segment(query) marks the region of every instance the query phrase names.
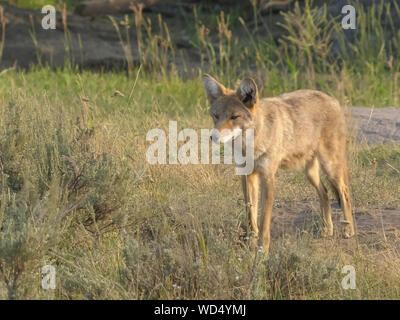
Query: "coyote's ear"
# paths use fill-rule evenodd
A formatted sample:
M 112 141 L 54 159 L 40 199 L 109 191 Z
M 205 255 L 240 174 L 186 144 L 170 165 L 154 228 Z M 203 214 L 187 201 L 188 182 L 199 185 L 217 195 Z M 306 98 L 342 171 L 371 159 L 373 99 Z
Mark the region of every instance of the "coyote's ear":
M 226 88 L 216 80 L 208 74 L 204 74 L 203 77 L 203 85 L 205 89 L 207 97 L 207 98 L 211 104 L 212 103 L 221 96 L 225 94 L 226 92 Z
M 238 89 L 236 93 L 239 98 L 242 102 L 247 108 L 253 108 L 258 102 L 258 91 L 257 86 L 254 80 L 250 78 L 245 78 L 240 84 Z

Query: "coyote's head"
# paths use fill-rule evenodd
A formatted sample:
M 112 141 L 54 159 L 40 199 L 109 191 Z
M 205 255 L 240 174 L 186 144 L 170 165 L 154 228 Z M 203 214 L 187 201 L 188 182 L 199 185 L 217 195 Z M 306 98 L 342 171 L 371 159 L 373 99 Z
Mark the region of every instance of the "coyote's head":
M 235 139 L 243 132 L 247 129 L 253 128 L 253 115 L 258 103 L 258 92 L 256 84 L 253 79 L 247 78 L 242 81 L 236 91 L 232 90 L 226 88 L 211 76 L 207 74 L 203 76 L 203 84 L 205 88 L 206 94 L 210 104 L 210 114 L 214 122 L 214 129 L 211 138 L 215 143 L 225 143 Z

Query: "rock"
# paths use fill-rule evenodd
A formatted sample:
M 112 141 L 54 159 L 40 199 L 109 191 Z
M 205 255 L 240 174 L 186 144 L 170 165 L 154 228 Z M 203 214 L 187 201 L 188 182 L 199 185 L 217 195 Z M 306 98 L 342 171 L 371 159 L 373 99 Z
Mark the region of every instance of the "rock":
M 400 143 L 400 108 L 391 107 L 381 108 L 351 107 L 351 113 L 350 124 L 351 128 L 355 129 L 357 133 L 357 139 L 360 143 L 364 141 L 369 144 L 384 143 Z
M 55 67 L 63 65 L 66 58 L 66 46 L 70 46 L 70 54 L 74 62 L 84 68 L 101 68 L 105 69 L 113 67 L 122 68 L 125 64 L 125 57 L 116 32 L 112 25 L 103 23 L 91 22 L 89 18 L 85 18 L 74 15 L 69 15 L 67 19 L 67 26 L 69 41 L 65 41 L 66 31 L 62 23 L 61 13 L 57 11 L 57 23 L 55 31 L 51 29 L 45 30 L 41 27 L 41 21 L 44 15 L 38 10 L 28 10 L 16 8 L 12 6 L 5 5 L 5 14 L 7 21 L 5 43 L 0 69 L 1 70 L 9 68 L 15 64 L 20 68 L 27 68 L 32 64 L 37 64 L 40 58 L 42 64 L 48 64 Z M 36 47 L 30 32 L 32 32 L 38 41 Z M 138 55 L 133 52 L 134 56 Z
M 132 12 L 131 6 L 141 5 L 144 7 L 149 7 L 155 4 L 162 2 L 165 4 L 165 2 L 172 2 L 167 0 L 162 1 L 158 0 L 109 0 L 105 1 L 97 0 L 88 0 L 78 5 L 75 10 L 75 13 L 82 16 L 87 16 L 91 17 L 108 15 L 112 14 L 125 13 Z

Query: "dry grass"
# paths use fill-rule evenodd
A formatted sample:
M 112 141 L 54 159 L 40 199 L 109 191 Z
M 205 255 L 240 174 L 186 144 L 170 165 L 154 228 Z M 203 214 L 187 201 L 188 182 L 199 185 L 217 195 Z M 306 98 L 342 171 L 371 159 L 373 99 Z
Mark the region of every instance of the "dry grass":
M 26 73 L 3 73 L 0 89 L 3 138 L 1 151 L 2 171 L 2 199 L 9 198 L 8 202 L 2 202 L 2 238 L 0 251 L 1 285 L 0 294 L 4 298 L 160 299 L 190 298 L 275 299 L 348 299 L 399 298 L 398 238 L 396 230 L 345 241 L 337 237 L 322 240 L 315 236 L 315 225 L 318 220 L 318 205 L 315 192 L 307 183 L 302 173 L 280 171 L 277 181 L 275 213 L 302 214 L 307 218 L 303 222 L 274 236 L 269 257 L 253 252 L 241 237 L 246 220 L 239 180 L 231 167 L 223 165 L 149 165 L 144 158 L 149 143 L 145 141 L 146 132 L 153 128 L 167 129 L 169 120 L 178 120 L 178 130 L 188 126 L 197 129 L 211 127 L 200 80 L 184 82 L 175 77 L 162 81 L 140 74 L 130 99 L 133 81 L 127 82 L 124 75 L 56 73 L 43 69 Z M 399 146 L 366 148 L 350 144 L 350 171 L 356 213 L 369 212 L 374 215 L 375 209 L 399 208 L 399 174 L 385 166 L 386 161 L 399 168 L 400 158 Z M 40 267 L 52 263 L 57 269 L 57 289 L 53 294 L 40 289 Z M 340 284 L 342 278 L 341 269 L 345 264 L 352 264 L 357 270 L 357 289 L 345 291 Z M 75 169 L 83 173 L 82 187 L 75 191 L 70 185 L 75 173 Z M 17 209 L 25 224 L 7 227 Z M 114 96 L 115 89 L 125 94 Z

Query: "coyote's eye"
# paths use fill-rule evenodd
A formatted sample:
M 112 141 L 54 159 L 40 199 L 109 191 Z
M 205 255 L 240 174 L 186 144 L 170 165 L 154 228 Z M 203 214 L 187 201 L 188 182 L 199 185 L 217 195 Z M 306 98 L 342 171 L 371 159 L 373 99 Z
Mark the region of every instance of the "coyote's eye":
M 213 116 L 217 121 L 219 118 L 220 117 L 216 114 L 213 114 Z
M 233 115 L 232 117 L 231 115 L 231 120 L 234 120 L 238 118 L 240 116 L 238 115 Z

